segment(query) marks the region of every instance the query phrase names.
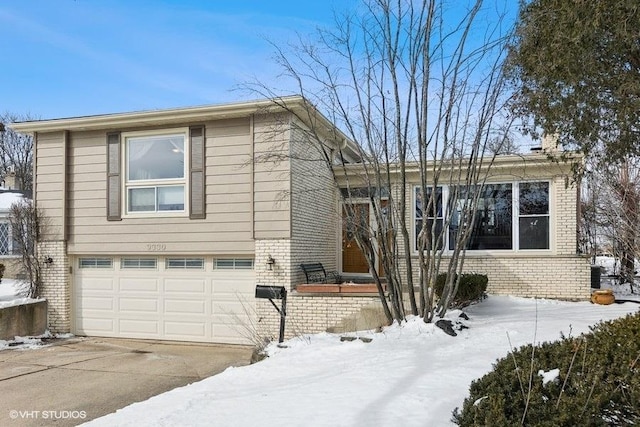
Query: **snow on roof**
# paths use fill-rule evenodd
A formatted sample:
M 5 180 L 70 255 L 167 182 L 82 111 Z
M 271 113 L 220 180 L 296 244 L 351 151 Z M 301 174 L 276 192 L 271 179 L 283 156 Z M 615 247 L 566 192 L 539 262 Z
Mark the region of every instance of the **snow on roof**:
M 11 205 L 18 201 L 23 200 L 23 194 L 19 193 L 11 192 L 2 192 L 0 195 L 0 210 L 8 211 L 10 209 Z

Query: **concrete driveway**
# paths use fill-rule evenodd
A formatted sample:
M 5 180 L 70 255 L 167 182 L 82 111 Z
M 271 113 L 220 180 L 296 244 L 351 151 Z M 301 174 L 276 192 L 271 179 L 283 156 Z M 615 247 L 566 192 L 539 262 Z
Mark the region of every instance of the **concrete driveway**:
M 251 347 L 103 338 L 71 338 L 40 349 L 22 351 L 17 349 L 0 351 L 0 426 L 74 426 L 115 411 L 132 403 L 144 400 L 174 388 L 195 382 L 220 372 L 230 366 L 241 366 L 249 363 L 252 351 Z

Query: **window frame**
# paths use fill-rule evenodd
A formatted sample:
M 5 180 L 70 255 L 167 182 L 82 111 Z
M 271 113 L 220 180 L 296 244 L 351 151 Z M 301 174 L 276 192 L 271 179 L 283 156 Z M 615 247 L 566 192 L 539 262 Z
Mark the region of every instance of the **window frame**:
M 437 224 L 438 222 L 442 224 L 443 229 L 446 223 L 447 205 L 446 203 L 449 195 L 449 187 L 443 185 L 429 186 L 430 191 L 436 190 L 435 203 L 425 217 L 425 201 L 422 202 L 422 216 L 418 219 L 417 210 L 417 206 L 418 194 L 423 195 L 419 184 L 413 187 L 413 207 L 414 211 L 413 218 L 413 251 L 417 253 L 418 221 L 433 221 Z M 440 242 L 441 248 L 444 244 L 445 249 L 448 242 L 448 232 L 446 232 L 444 240 Z M 438 198 L 442 199 L 438 207 Z M 440 192 L 440 196 L 436 196 L 438 192 Z M 429 242 L 429 246 L 431 246 L 431 242 Z M 434 214 L 435 216 L 429 215 Z
M 6 226 L 6 243 L 7 253 L 0 253 L 0 258 L 4 259 L 9 258 L 13 258 L 18 257 L 21 255 L 16 253 L 17 249 L 15 246 L 16 241 L 13 235 L 11 223 L 8 218 L 4 218 L 0 220 L 0 227 Z M 4 243 L 0 242 L 0 247 Z
M 188 217 L 190 212 L 189 202 L 190 198 L 190 172 L 189 168 L 190 162 L 190 129 L 186 127 L 142 131 L 122 132 L 121 137 L 121 157 L 122 169 L 121 190 L 122 218 L 157 217 Z M 129 147 L 128 140 L 136 138 L 143 138 L 162 137 L 165 136 L 181 136 L 183 139 L 182 178 L 142 179 L 130 181 L 129 174 L 130 170 L 129 159 Z M 177 210 L 158 210 L 158 189 L 181 186 L 183 190 L 183 209 Z M 154 188 L 155 202 L 155 210 L 134 211 L 130 209 L 130 190 L 141 189 L 147 189 Z
M 79 257 L 78 260 L 78 269 L 84 269 L 113 270 L 115 264 L 113 258 L 109 257 Z M 83 260 L 86 261 L 94 261 L 90 264 L 83 264 Z M 100 261 L 108 261 L 108 265 L 101 264 Z
M 551 253 L 554 251 L 553 222 L 554 203 L 553 194 L 553 182 L 549 179 L 530 179 L 532 180 L 489 182 L 485 183 L 497 185 L 504 184 L 511 184 L 512 234 L 512 249 L 467 249 L 466 254 L 472 256 L 487 254 L 533 254 Z M 547 229 L 548 237 L 548 247 L 543 249 L 520 249 L 520 183 L 547 183 L 548 187 L 548 210 L 547 214 L 523 215 L 523 217 L 534 216 L 546 216 L 548 219 L 548 225 Z M 416 202 L 417 193 L 420 189 L 420 185 L 414 185 L 412 189 L 412 204 L 413 210 L 410 215 L 412 216 L 411 221 L 413 228 L 411 243 L 412 246 L 411 251 L 414 256 L 418 255 L 416 229 L 417 225 Z M 450 193 L 450 185 L 440 185 L 437 187 L 442 187 L 442 204 L 443 210 L 442 215 L 446 226 L 449 227 L 448 221 L 451 207 L 449 199 Z M 449 230 L 446 230 L 444 238 L 444 248 L 443 253 L 445 256 L 453 253 L 449 246 L 450 234 Z
M 164 261 L 165 266 L 165 270 L 199 270 L 204 271 L 206 264 L 206 259 L 199 257 L 167 257 Z M 198 261 L 200 265 L 195 266 L 188 263 L 193 263 L 194 261 Z
M 514 224 L 517 220 L 517 233 L 514 231 L 514 247 L 517 247 L 519 251 L 550 251 L 552 246 L 552 188 L 551 181 L 547 180 L 529 180 L 518 182 L 518 188 L 516 198 L 514 204 Z M 532 218 L 535 217 L 547 217 L 547 236 L 548 248 L 544 249 L 524 249 L 520 248 L 520 218 Z M 523 184 L 547 183 L 547 214 L 530 214 L 520 215 L 520 184 Z
M 213 262 L 213 266 L 214 270 L 241 270 L 250 271 L 255 269 L 255 258 L 231 258 L 221 257 L 219 258 L 214 258 Z M 230 262 L 233 264 L 224 266 L 218 263 L 218 261 L 225 261 Z M 238 262 L 243 263 L 247 261 L 250 261 L 250 266 L 246 266 Z
M 149 257 L 121 257 L 120 260 L 120 270 L 157 270 L 157 258 Z M 144 265 L 144 261 L 151 261 L 153 265 Z

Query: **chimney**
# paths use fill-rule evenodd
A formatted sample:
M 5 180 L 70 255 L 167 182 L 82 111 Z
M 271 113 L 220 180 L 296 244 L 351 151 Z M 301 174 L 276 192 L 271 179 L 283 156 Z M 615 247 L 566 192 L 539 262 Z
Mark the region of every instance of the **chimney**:
M 10 171 L 4 178 L 4 182 L 3 186 L 5 190 L 21 191 L 20 190 L 19 185 L 18 185 L 16 177 L 16 173 L 14 171 Z
M 546 153 L 553 152 L 558 150 L 558 140 L 556 135 L 551 134 L 545 134 L 542 138 L 542 151 Z

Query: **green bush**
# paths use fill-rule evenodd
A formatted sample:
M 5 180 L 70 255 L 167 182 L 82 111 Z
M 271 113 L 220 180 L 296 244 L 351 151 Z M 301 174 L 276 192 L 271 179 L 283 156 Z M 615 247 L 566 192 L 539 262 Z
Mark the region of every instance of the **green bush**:
M 467 273 L 463 273 L 460 277 L 460 282 L 457 293 L 454 297 L 450 304 L 451 307 L 463 307 L 481 299 L 485 296 L 488 282 L 488 278 L 485 274 Z M 437 276 L 435 287 L 435 291 L 438 298 L 441 298 L 446 281 L 447 275 L 446 273 L 442 273 Z
M 600 324 L 592 328 L 592 332 L 576 338 L 564 338 L 558 342 L 524 346 L 496 363 L 492 372 L 473 382 L 470 387 L 470 396 L 465 400 L 461 411 L 454 409 L 452 421 L 461 426 L 510 426 L 523 424 L 529 426 L 619 426 L 640 424 L 640 312 L 620 319 Z M 539 371 L 547 372 L 559 368 L 559 374 L 555 380 L 544 384 Z

